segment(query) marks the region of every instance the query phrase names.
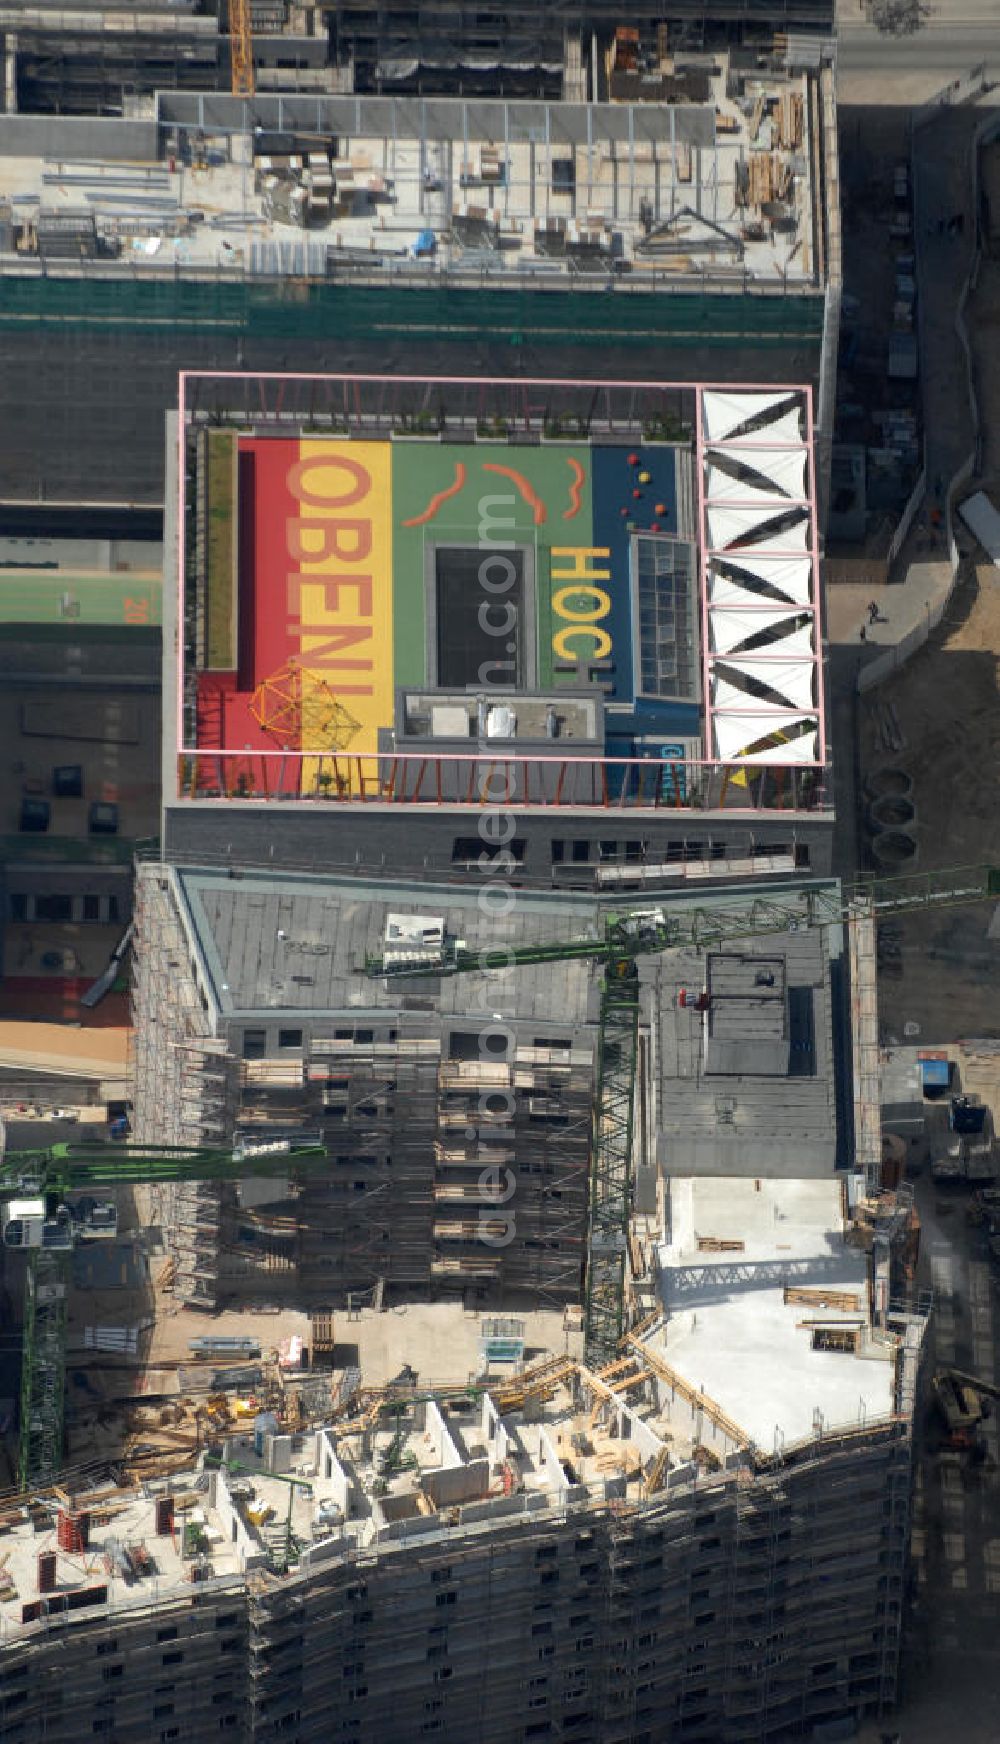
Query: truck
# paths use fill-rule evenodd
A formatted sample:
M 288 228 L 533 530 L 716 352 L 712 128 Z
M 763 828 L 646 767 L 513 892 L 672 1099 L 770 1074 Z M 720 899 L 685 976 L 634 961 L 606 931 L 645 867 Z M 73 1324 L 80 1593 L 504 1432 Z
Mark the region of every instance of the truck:
M 945 1446 L 960 1451 L 967 1451 L 981 1459 L 985 1452 L 980 1429 L 982 1421 L 990 1416 L 992 1408 L 991 1401 L 1000 1398 L 1000 1386 L 956 1369 L 948 1369 L 936 1372 L 931 1382 L 933 1398 L 946 1429 Z
M 967 1181 L 978 1184 L 991 1182 L 996 1174 L 992 1113 L 976 1096 L 960 1095 L 951 1097 L 948 1109 L 947 1125 L 936 1129 L 930 1134 L 931 1176 L 937 1182 Z

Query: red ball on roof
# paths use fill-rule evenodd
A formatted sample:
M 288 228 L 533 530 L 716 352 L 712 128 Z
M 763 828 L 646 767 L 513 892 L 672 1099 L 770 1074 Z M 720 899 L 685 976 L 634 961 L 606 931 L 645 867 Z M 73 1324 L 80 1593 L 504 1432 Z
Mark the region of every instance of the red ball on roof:
M 627 463 L 631 466 L 637 466 L 639 463 L 639 455 L 634 452 L 628 454 L 627 459 Z
M 655 506 L 655 513 L 658 515 L 664 515 L 666 512 L 666 506 L 662 503 L 657 503 Z
M 634 499 L 640 500 L 642 496 L 642 492 L 638 488 L 634 489 L 632 494 Z

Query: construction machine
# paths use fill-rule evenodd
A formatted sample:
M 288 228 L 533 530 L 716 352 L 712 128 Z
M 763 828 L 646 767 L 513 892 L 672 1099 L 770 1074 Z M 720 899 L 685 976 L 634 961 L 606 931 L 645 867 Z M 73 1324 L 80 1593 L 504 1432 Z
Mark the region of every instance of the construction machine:
M 992 1401 L 1000 1399 L 1000 1386 L 959 1370 L 951 1368 L 935 1372 L 931 1383 L 933 1398 L 947 1431 L 945 1445 L 951 1449 L 983 1455 L 979 1425 L 991 1415 Z
M 596 1083 L 592 1124 L 584 1302 L 584 1348 L 587 1365 L 598 1368 L 612 1360 L 627 1329 L 627 1282 L 633 1182 L 632 1153 L 639 1019 L 639 960 L 644 956 L 682 948 L 710 949 L 735 940 L 866 920 L 1000 898 L 1000 869 L 978 865 L 885 880 L 869 879 L 844 892 L 835 884 L 778 889 L 742 902 L 724 901 L 709 908 L 685 901 L 606 916 L 601 935 L 511 946 L 472 948 L 463 939 L 449 935 L 442 920 L 431 917 L 389 914 L 383 952 L 366 957 L 362 972 L 370 978 L 391 980 L 493 972 L 553 962 L 592 961 L 602 968 Z M 704 993 L 693 1001 L 697 1010 L 707 1010 Z
M 327 1152 L 322 1144 L 284 1140 L 239 1141 L 230 1149 L 147 1145 L 56 1144 L 45 1149 L 3 1152 L 0 1162 L 0 1226 L 5 1246 L 26 1252 L 18 1473 L 19 1488 L 27 1489 L 51 1483 L 61 1464 L 64 1436 L 66 1315 L 72 1253 L 77 1241 L 91 1239 L 94 1233 L 71 1210 L 70 1194 L 141 1184 L 190 1181 L 226 1181 L 275 1174 L 275 1156 L 281 1155 L 281 1168 L 307 1174 L 323 1168 Z

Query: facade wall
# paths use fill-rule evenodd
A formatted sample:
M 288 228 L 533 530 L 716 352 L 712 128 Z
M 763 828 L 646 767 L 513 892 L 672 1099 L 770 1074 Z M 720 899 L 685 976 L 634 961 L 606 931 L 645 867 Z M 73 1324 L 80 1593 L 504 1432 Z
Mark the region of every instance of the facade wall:
M 514 1054 L 506 1060 L 481 1057 L 475 1020 L 402 1010 L 358 1015 L 352 1010 L 287 1018 L 267 1009 L 220 1021 L 213 1009 L 165 869 L 149 864 L 137 879 L 134 1008 L 136 1035 L 134 1070 L 135 1137 L 140 1141 L 211 1145 L 230 1141 L 237 1127 L 257 1137 L 299 1135 L 326 1145 L 330 1168 L 269 1203 L 243 1208 L 234 1189 L 206 1182 L 159 1188 L 161 1218 L 179 1264 L 175 1289 L 183 1300 L 207 1305 L 268 1296 L 304 1307 L 342 1303 L 350 1293 L 378 1291 L 400 1300 L 472 1293 L 477 1299 L 552 1307 L 579 1300 L 587 1201 L 592 1089 L 592 1038 L 571 1032 L 549 1048 L 539 1033 L 552 1023 L 513 1020 Z
M 294 869 L 468 877 L 470 853 L 464 845 L 477 835 L 477 809 L 407 805 L 376 807 L 313 804 L 243 805 L 236 801 L 219 804 L 179 802 L 165 807 L 163 849 L 168 862 L 232 863 Z M 770 855 L 790 856 L 797 871 L 818 877 L 831 876 L 833 821 L 832 812 L 742 815 L 688 811 L 667 806 L 663 810 L 638 813 L 612 808 L 525 810 L 515 812 L 516 839 L 524 845 L 513 879 L 538 888 L 596 888 L 595 868 L 614 864 L 700 863 L 720 859 L 755 860 Z M 723 866 L 715 883 L 732 883 L 734 872 Z
M 122 1614 L 56 1627 L 4 1658 L 0 1670 L 4 1744 L 74 1744 L 103 1730 L 123 1744 L 205 1744 L 221 1735 L 265 1744 L 408 1744 L 428 1736 L 474 1744 L 526 1744 L 538 1738 L 598 1744 L 754 1744 L 806 1736 L 821 1723 L 880 1711 L 894 1700 L 909 1523 L 910 1449 L 908 1427 L 901 1423 L 812 1446 L 770 1472 L 731 1471 L 636 1505 L 609 1503 L 518 1515 L 318 1561 L 312 1570 L 238 1591 L 192 1589 L 191 1600 L 125 1620 Z
M 497 292 L 481 288 L 427 292 L 343 282 L 102 277 L 90 274 L 6 279 L 0 319 L 0 451 L 8 500 L 160 505 L 164 502 L 164 413 L 176 404 L 179 369 L 463 375 L 557 375 L 572 379 L 761 380 L 818 385 L 825 300 L 821 293 L 788 296 L 589 293 L 577 301 L 571 293 Z

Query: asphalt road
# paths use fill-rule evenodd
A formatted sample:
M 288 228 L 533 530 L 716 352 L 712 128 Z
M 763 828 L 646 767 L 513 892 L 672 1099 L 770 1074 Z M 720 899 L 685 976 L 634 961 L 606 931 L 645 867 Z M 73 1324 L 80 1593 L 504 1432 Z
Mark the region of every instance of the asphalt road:
M 927 14 L 916 31 L 909 34 L 881 33 L 865 21 L 856 0 L 842 0 L 838 12 L 838 66 L 842 77 L 876 72 L 894 80 L 905 77 L 927 79 L 928 94 L 983 61 L 994 78 L 1000 76 L 1000 21 L 995 0 L 941 0 L 924 8 Z

